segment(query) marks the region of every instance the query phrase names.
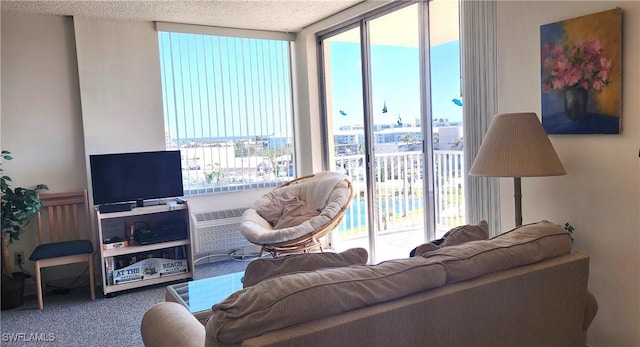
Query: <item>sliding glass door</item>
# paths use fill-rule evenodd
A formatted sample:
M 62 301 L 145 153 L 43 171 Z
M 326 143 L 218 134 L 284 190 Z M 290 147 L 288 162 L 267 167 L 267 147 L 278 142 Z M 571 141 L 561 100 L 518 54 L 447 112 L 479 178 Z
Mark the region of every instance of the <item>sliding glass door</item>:
M 362 20 L 355 27 L 323 39 L 324 69 L 328 153 L 332 154 L 327 163 L 330 170 L 343 171 L 351 177 L 357 192 L 341 229 L 332 234 L 332 246 L 338 250 L 355 246 L 366 247 L 375 260 L 407 256 L 405 244 L 418 244 L 426 239 L 426 199 L 429 185 L 423 174 L 426 156 L 423 147 L 424 130 L 422 126 L 421 107 L 419 24 L 419 3 L 393 11 L 387 11 Z
M 436 224 L 433 144 L 431 102 L 427 3 L 420 2 L 385 8 L 321 35 L 318 42 L 322 49 L 321 57 L 326 138 L 326 169 L 343 172 L 350 176 L 357 193 L 346 215 L 345 221 L 331 236 L 331 247 L 338 250 L 354 247 L 367 247 L 373 261 L 407 256 L 411 248 L 438 235 Z M 459 97 L 459 90 L 452 97 Z

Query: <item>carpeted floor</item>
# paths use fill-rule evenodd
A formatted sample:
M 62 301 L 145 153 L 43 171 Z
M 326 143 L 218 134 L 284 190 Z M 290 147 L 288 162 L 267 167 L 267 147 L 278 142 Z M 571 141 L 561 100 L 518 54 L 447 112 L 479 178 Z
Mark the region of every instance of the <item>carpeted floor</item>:
M 96 301 L 89 300 L 89 287 L 72 289 L 68 294 L 56 294 L 50 293 L 45 296 L 43 310 L 37 310 L 37 298 L 33 296 L 24 297 L 24 306 L 15 309 L 0 311 L 0 346 L 80 346 L 84 347 L 95 346 L 104 347 L 143 346 L 140 334 L 140 324 L 143 314 L 155 304 L 164 301 L 166 284 L 119 292 L 114 297 L 108 298 L 103 296 L 101 287 L 96 287 Z M 206 278 L 245 270 L 248 261 L 225 260 L 196 265 L 194 279 Z

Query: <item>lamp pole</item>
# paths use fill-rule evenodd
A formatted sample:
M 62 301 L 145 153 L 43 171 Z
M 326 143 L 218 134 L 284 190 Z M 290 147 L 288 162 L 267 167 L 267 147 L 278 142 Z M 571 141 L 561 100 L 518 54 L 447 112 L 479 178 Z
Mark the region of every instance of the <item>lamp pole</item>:
M 522 217 L 522 205 L 521 182 L 521 177 L 514 177 L 514 188 L 515 210 L 515 226 L 518 227 L 522 225 L 523 218 Z

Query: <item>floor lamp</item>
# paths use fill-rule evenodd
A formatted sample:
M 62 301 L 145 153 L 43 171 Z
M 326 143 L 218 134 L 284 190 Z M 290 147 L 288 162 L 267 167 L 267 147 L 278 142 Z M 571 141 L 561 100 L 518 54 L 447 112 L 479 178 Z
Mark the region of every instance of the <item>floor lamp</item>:
M 532 113 L 507 113 L 494 116 L 472 165 L 469 174 L 475 176 L 504 177 L 514 177 L 515 221 L 516 227 L 522 225 L 521 184 L 521 177 L 557 176 L 567 174 L 536 114 Z

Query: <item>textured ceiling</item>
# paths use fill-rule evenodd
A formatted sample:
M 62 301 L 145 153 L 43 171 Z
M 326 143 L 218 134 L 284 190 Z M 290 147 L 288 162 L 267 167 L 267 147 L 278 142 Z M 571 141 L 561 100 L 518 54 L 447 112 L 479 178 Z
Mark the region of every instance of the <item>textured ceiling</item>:
M 290 32 L 297 32 L 307 26 L 363 1 L 364 0 L 199 0 L 172 1 L 146 0 L 104 1 L 100 0 L 88 1 L 51 0 L 47 1 L 29 1 L 1 0 L 1 11 L 24 13 L 31 13 L 57 15 L 74 15 L 87 17 L 142 21 L 160 21 L 237 28 Z

